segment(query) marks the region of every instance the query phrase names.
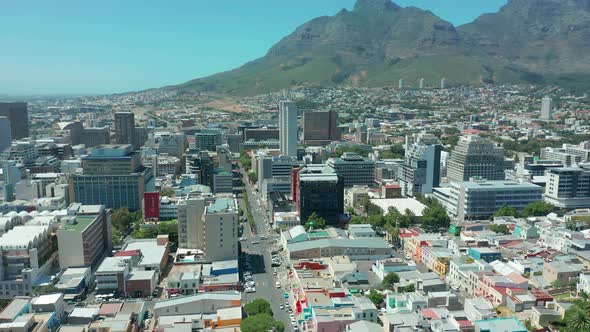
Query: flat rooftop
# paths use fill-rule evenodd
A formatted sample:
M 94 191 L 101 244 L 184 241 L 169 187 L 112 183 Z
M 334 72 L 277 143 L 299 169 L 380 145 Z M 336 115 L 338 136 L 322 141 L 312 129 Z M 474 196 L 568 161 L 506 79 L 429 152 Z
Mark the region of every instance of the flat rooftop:
M 217 198 L 211 205 L 207 207 L 207 213 L 213 213 L 234 212 L 235 210 L 235 200 L 232 198 L 221 197 L 223 198 Z
M 76 231 L 81 232 L 89 226 L 96 218 L 96 216 L 85 215 L 83 216 L 77 216 L 71 221 L 65 224 L 60 228 L 61 230 L 70 231 Z

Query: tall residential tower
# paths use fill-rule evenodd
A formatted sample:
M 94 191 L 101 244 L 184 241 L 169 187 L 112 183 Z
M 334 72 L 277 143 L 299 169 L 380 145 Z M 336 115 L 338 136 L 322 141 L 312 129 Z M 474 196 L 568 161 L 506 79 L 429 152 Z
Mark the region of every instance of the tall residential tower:
M 280 143 L 280 150 L 282 155 L 286 155 L 296 157 L 297 155 L 298 124 L 297 116 L 298 112 L 295 102 L 289 101 L 279 101 L 279 121 Z

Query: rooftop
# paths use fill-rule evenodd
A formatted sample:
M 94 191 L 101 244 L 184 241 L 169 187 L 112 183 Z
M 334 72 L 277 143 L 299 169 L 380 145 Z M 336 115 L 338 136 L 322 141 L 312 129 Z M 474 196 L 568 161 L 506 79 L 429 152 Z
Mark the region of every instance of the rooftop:
M 519 320 L 514 317 L 506 317 L 504 318 L 497 318 L 482 320 L 475 321 L 476 330 L 489 331 L 499 331 L 522 332 L 526 332 L 527 330 L 520 322 Z
M 486 181 L 466 181 L 461 184 L 467 189 L 537 189 L 541 190 L 541 187 L 530 183 L 521 183 L 513 181 L 498 180 L 496 181 L 484 180 Z
M 166 252 L 167 246 L 163 245 L 158 245 L 156 239 L 146 239 L 144 240 L 136 240 L 128 243 L 123 249 L 127 251 L 134 250 L 140 250 L 142 254 L 142 259 L 138 266 L 159 266 L 161 263 Z
M 50 294 L 42 295 L 32 299 L 31 304 L 36 305 L 40 305 L 53 304 L 60 300 L 63 296 L 63 294 L 61 293 L 57 293 L 53 294 Z
M 69 222 L 63 225 L 60 229 L 66 231 L 74 231 L 81 232 L 89 226 L 96 218 L 96 216 L 89 216 L 86 215 L 82 216 L 77 216 Z
M 207 207 L 207 213 L 226 213 L 235 212 L 235 201 L 233 198 L 221 197 L 222 198 L 217 198 L 211 205 Z

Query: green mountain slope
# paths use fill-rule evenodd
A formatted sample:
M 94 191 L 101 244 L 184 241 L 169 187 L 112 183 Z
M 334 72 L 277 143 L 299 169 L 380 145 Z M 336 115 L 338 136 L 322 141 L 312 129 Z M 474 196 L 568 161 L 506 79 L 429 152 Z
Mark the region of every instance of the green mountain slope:
M 304 24 L 272 47 L 265 56 L 233 70 L 194 80 L 171 88 L 183 91 L 211 91 L 242 95 L 258 94 L 290 87 L 316 85 L 329 86 L 338 85 L 371 86 L 397 85 L 398 79 L 403 78 L 407 85 L 416 86 L 419 79 L 424 78 L 428 84 L 436 86 L 443 76 L 452 84 L 470 84 L 482 82 L 521 82 L 574 84 L 578 85 L 590 76 L 590 0 L 512 0 L 496 14 L 483 15 L 471 23 L 457 28 L 428 11 L 413 7 L 402 8 L 389 0 L 358 0 L 352 11 L 343 10 L 333 16 L 317 18 Z

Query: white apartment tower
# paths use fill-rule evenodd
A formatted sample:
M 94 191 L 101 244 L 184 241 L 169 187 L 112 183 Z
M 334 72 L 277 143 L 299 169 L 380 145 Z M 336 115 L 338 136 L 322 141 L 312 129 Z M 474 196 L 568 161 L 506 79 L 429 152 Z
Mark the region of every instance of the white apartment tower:
M 282 155 L 297 157 L 297 154 L 298 122 L 297 117 L 298 112 L 295 103 L 287 100 L 287 101 L 279 101 L 279 121 L 280 143 L 280 151 Z
M 541 109 L 541 113 L 540 118 L 545 120 L 549 120 L 552 119 L 552 100 L 551 98 L 546 96 L 542 100 Z

